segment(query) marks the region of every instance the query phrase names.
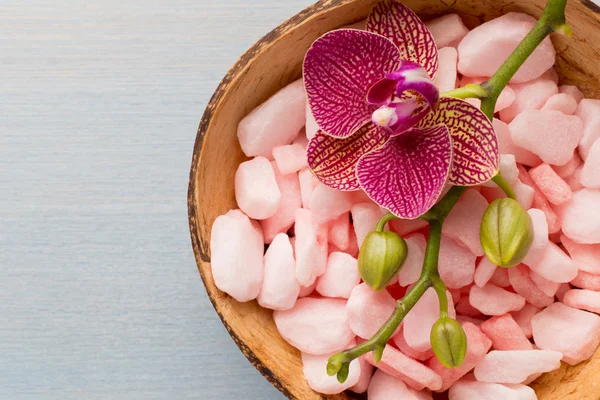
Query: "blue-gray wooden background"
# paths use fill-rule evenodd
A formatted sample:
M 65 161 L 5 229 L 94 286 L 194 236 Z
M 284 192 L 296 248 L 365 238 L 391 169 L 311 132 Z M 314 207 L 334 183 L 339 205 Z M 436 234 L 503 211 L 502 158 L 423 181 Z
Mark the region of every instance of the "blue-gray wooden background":
M 187 224 L 186 195 L 188 175 L 196 129 L 206 103 L 222 77 L 240 54 L 261 36 L 312 2 L 303 0 L 0 0 L 0 400 L 143 399 L 282 399 L 281 395 L 259 375 L 234 345 L 209 303 L 193 259 Z

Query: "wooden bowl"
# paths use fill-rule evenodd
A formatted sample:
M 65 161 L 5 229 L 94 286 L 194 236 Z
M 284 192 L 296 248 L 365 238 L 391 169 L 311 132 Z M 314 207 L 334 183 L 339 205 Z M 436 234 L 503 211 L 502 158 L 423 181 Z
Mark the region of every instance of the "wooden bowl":
M 234 175 L 238 165 L 245 160 L 236 137 L 236 126 L 244 116 L 285 85 L 300 77 L 303 57 L 313 41 L 327 31 L 365 19 L 376 0 L 322 0 L 293 17 L 267 35 L 246 52 L 226 75 L 207 107 L 199 127 L 192 160 L 188 197 L 189 219 L 192 243 L 199 271 L 215 309 L 235 342 L 255 367 L 288 398 L 305 400 L 362 398 L 350 392 L 329 397 L 311 391 L 303 377 L 300 354 L 280 337 L 273 321 L 271 311 L 262 308 L 255 302 L 239 303 L 216 288 L 211 274 L 209 242 L 212 223 L 220 215 L 236 207 L 234 195 Z M 567 19 L 573 29 L 574 38 L 552 35 L 558 54 L 556 67 L 561 77 L 561 82 L 575 84 L 589 97 L 596 98 L 600 89 L 600 8 L 589 0 L 570 0 L 567 9 Z M 425 20 L 454 11 L 461 15 L 467 25 L 473 26 L 511 11 L 523 12 L 538 18 L 547 0 L 402 0 Z M 560 369 L 542 377 L 532 384 L 541 400 L 600 400 L 600 381 L 595 374 L 600 373 L 600 351 L 593 358 L 575 367 L 565 365 Z

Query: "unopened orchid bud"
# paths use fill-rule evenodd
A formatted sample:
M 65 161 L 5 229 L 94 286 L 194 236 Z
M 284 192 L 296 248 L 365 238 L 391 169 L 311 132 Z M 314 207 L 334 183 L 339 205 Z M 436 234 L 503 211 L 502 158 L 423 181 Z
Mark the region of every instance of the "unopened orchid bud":
M 467 338 L 463 328 L 459 322 L 447 317 L 442 317 L 433 326 L 431 332 L 430 339 L 433 351 L 438 360 L 447 368 L 452 368 L 460 366 L 465 359 L 467 346 Z
M 385 288 L 393 278 L 405 262 L 408 253 L 408 249 L 405 240 L 394 232 L 385 232 L 373 231 L 368 234 L 364 240 L 360 250 L 358 262 L 359 269 L 362 279 L 373 289 L 377 291 Z
M 521 263 L 527 254 L 531 246 L 533 239 L 533 224 L 529 215 L 517 201 L 510 198 L 503 198 L 493 201 L 487 208 L 483 216 L 480 231 L 480 239 L 484 252 L 490 261 L 501 267 L 510 268 L 515 266 Z

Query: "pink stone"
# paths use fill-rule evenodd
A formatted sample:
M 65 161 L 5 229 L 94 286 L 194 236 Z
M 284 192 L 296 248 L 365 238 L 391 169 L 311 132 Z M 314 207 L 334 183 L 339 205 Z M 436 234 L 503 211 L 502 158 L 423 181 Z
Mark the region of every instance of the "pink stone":
M 586 188 L 574 193 L 572 201 L 562 206 L 559 212 L 561 218 L 563 234 L 577 243 L 588 244 L 600 243 L 600 207 L 597 206 L 600 204 L 600 190 L 588 189 Z
M 456 319 L 460 324 L 464 326 L 465 323 L 470 323 L 474 325 L 479 327 L 484 321 L 485 320 L 473 317 L 470 317 L 463 315 L 458 314 Z
M 583 125 L 578 116 L 565 115 L 556 111 L 526 110 L 520 114 L 510 123 L 509 128 L 512 139 L 515 144 L 536 154 L 546 163 L 559 166 L 568 163 L 573 156 L 576 148 L 583 133 Z M 530 129 L 533 125 L 537 129 Z
M 549 280 L 540 275 L 534 271 L 530 269 L 530 278 L 543 293 L 549 296 L 554 296 L 560 287 L 562 283 L 557 283 Z
M 298 176 L 296 173 L 286 175 L 282 175 L 274 162 L 271 162 L 274 172 L 276 181 L 281 193 L 281 202 L 279 207 L 275 214 L 269 218 L 260 221 L 266 244 L 271 243 L 275 236 L 281 233 L 285 233 L 291 228 L 295 221 L 295 211 L 302 206 L 300 187 Z
M 499 150 L 501 154 L 513 154 L 517 163 L 526 165 L 531 167 L 539 165 L 541 163 L 541 159 L 537 155 L 514 144 L 507 124 L 499 119 L 494 119 L 493 124 L 499 143 Z
M 545 214 L 540 209 L 533 209 L 527 210 L 533 225 L 534 238 L 528 253 L 523 261 L 523 263 L 529 266 L 537 264 L 543 257 L 549 244 L 548 233 L 548 225 Z
M 306 96 L 302 79 L 300 79 L 282 89 L 253 111 L 241 121 L 238 127 L 237 134 L 243 152 L 249 157 L 256 156 L 271 157 L 273 149 L 278 146 L 290 144 L 304 126 L 306 121 Z
M 312 195 L 313 191 L 319 184 L 319 182 L 310 169 L 305 169 L 298 172 L 301 193 L 302 203 L 302 208 L 308 209 Z
M 480 326 L 480 328 L 492 342 L 492 345 L 495 350 L 531 350 L 533 349 L 532 345 L 527 338 L 524 332 L 510 314 L 506 314 L 501 316 L 496 316 L 484 322 Z
M 277 235 L 269 247 L 264 257 L 264 277 L 261 289 L 257 299 L 259 304 L 263 307 L 275 310 L 286 310 L 293 307 L 300 292 L 300 286 L 297 281 L 295 275 L 295 263 L 293 249 L 288 236 L 284 233 Z
M 557 86 L 553 80 L 546 73 L 540 77 L 527 83 L 513 84 L 510 85 L 516 96 L 515 101 L 508 107 L 500 111 L 500 116 L 501 120 L 507 123 L 511 123 L 520 113 L 533 110 L 540 110 L 550 97 L 558 92 Z M 516 145 L 522 146 L 515 142 Z
M 414 350 L 420 352 L 425 352 L 431 349 L 430 336 L 431 330 L 434 324 L 440 318 L 440 308 L 438 296 L 433 288 L 429 288 L 404 319 L 403 324 L 404 328 L 403 333 L 407 344 Z M 451 293 L 447 292 L 449 307 L 448 314 L 453 319 L 456 315 L 453 305 Z
M 359 248 L 369 232 L 374 231 L 378 222 L 384 214 L 380 208 L 380 207 L 373 203 L 360 203 L 352 206 L 351 211 L 354 229 L 357 239 Z
M 529 267 L 543 277 L 553 282 L 560 283 L 569 282 L 577 276 L 578 268 L 576 263 L 555 244 L 550 241 L 540 260 L 536 263 Z
M 394 399 L 409 400 L 431 400 L 432 398 L 430 393 L 424 391 L 418 392 L 406 385 L 402 380 L 387 374 L 381 370 L 377 370 L 373 376 L 370 384 L 368 388 L 368 400 L 390 400 Z
M 402 286 L 407 286 L 416 282 L 419 278 L 421 274 L 426 246 L 427 242 L 423 234 L 415 234 L 405 238 L 408 250 L 406 261 L 398 274 L 398 283 Z
M 568 283 L 563 283 L 559 288 L 556 293 L 556 295 L 555 295 L 558 300 L 558 301 L 563 302 L 565 294 L 570 290 L 572 289 L 571 285 Z
M 525 335 L 528 339 L 533 337 L 531 321 L 534 316 L 542 310 L 527 302 L 521 310 L 510 313 L 517 324 L 518 324 Z
M 561 222 L 558 216 L 550 205 L 547 200 L 528 173 L 522 166 L 519 166 L 520 173 L 519 178 L 526 184 L 530 186 L 534 189 L 534 196 L 532 206 L 544 212 L 548 226 L 548 232 L 551 234 L 560 231 L 561 227 Z
M 357 393 L 363 393 L 367 392 L 369 386 L 373 376 L 374 367 L 366 361 L 364 356 L 357 358 L 360 366 L 361 373 L 358 382 L 349 388 L 350 391 Z
M 488 202 L 480 193 L 475 190 L 467 190 L 449 214 L 444 223 L 443 228 L 443 234 L 461 243 L 471 251 L 475 256 L 483 256 L 484 254 L 480 241 L 480 226 L 483 215 L 488 206 Z M 518 171 L 515 163 L 515 170 L 518 176 Z
M 375 365 L 372 351 L 365 355 L 366 360 L 385 373 L 403 381 L 409 386 L 416 390 L 421 390 L 425 388 L 433 390 L 439 390 L 442 386 L 442 379 L 439 375 L 429 368 L 421 363 L 405 355 L 391 346 L 387 345 L 384 350 L 382 358 L 380 362 Z
M 582 185 L 588 188 L 600 188 L 600 139 L 594 142 L 589 151 L 585 162 L 581 171 L 580 181 Z
M 573 173 L 573 174 L 566 178 L 564 178 L 567 183 L 570 187 L 573 192 L 575 192 L 579 190 L 584 188 L 583 184 L 581 182 L 581 174 L 583 169 L 583 165 L 582 165 L 578 167 L 577 167 Z
M 570 95 L 575 99 L 577 103 L 581 102 L 582 99 L 583 101 L 584 96 L 582 92 L 575 86 L 569 85 L 563 85 L 559 86 L 559 93 L 565 93 Z
M 438 52 L 439 56 L 439 66 L 437 74 L 433 82 L 441 93 L 454 89 L 456 87 L 458 54 L 456 49 L 452 47 L 445 47 L 443 48 L 439 48 Z
M 393 336 L 392 340 L 398 349 L 404 354 L 409 357 L 419 361 L 425 361 L 434 356 L 433 350 L 431 349 L 424 351 L 418 351 L 413 349 L 407 342 L 404 335 L 404 331 L 402 326 L 399 333 Z
M 525 304 L 525 299 L 518 294 L 510 292 L 491 284 L 488 284 L 481 288 L 477 286 L 472 287 L 469 297 L 471 305 L 486 315 L 502 315 L 508 312 L 520 310 Z
M 319 129 L 318 125 L 313 116 L 307 99 L 306 101 L 305 107 L 306 111 L 305 115 L 306 121 L 306 136 L 308 140 L 311 140 L 317 133 Z
M 481 382 L 513 384 L 518 384 L 527 381 L 528 377 L 535 374 L 549 372 L 559 368 L 561 364 L 562 353 L 557 351 L 547 350 L 513 350 L 501 351 L 495 350 L 487 354 L 481 362 L 476 366 L 474 371 L 476 379 Z
M 301 355 L 303 367 L 303 375 L 311 389 L 321 394 L 331 395 L 340 393 L 358 383 L 362 372 L 361 364 L 359 360 L 355 360 L 350 363 L 349 373 L 347 379 L 343 384 L 339 383 L 336 376 L 328 376 L 327 369 L 328 358 L 336 353 L 321 355 L 314 355 L 303 353 Z M 354 340 L 350 345 L 355 345 Z
M 525 184 L 519 179 L 513 186 L 513 190 L 514 189 L 517 196 L 517 200 L 522 207 L 526 210 L 528 210 L 531 208 L 535 194 L 535 190 L 530 186 Z
M 494 383 L 479 382 L 474 380 L 461 380 L 451 387 L 449 393 L 449 400 L 537 400 L 535 393 L 530 387 L 523 385 L 505 385 Z
M 581 164 L 582 160 L 576 151 L 574 155 L 568 163 L 562 166 L 554 166 L 552 167 L 558 176 L 564 179 L 570 177 Z
M 540 190 L 549 202 L 555 205 L 561 205 L 571 200 L 572 196 L 572 191 L 567 183 L 561 178 L 557 174 L 549 164 L 542 164 L 529 170 L 529 174 Z
M 458 312 L 460 315 L 467 316 L 473 318 L 479 318 L 484 317 L 482 313 L 470 303 L 469 299 L 469 295 L 461 296 L 455 306 L 457 314 Z
M 470 31 L 458 45 L 459 57 L 459 71 L 465 76 L 492 76 L 499 68 L 536 23 L 535 19 L 527 15 L 519 13 L 509 13 L 483 24 Z M 511 82 L 527 82 L 540 76 L 554 64 L 556 53 L 550 39 L 546 38 L 511 79 Z
M 511 87 L 507 85 L 502 91 L 499 96 L 496 103 L 494 111 L 498 112 L 508 107 L 515 101 L 516 97 L 515 93 Z M 463 87 L 467 85 L 472 83 L 479 84 L 487 80 L 487 78 L 479 77 L 470 77 L 464 76 L 460 81 L 460 86 Z M 479 99 L 470 98 L 465 100 L 477 108 L 481 108 L 481 100 Z
M 506 195 L 504 191 L 498 187 L 497 186 L 493 187 L 489 187 L 485 186 L 482 185 L 480 188 L 480 192 L 482 196 L 486 199 L 487 202 L 491 203 L 496 200 L 502 198 L 506 197 Z
M 335 246 L 339 249 L 343 251 L 347 250 L 350 246 L 350 229 L 351 231 L 349 212 L 346 212 L 330 222 L 329 224 L 328 239 L 329 243 Z
M 358 243 L 355 231 L 351 227 L 349 235 L 349 246 L 347 250 L 345 252 L 351 255 L 356 258 L 358 258 L 359 254 L 359 250 Z
M 306 149 L 300 144 L 292 144 L 288 145 L 280 146 L 273 149 L 273 156 L 281 173 L 286 174 L 297 172 L 302 169 L 307 167 L 307 160 Z
M 508 270 L 509 277 L 511 285 L 515 291 L 515 292 L 524 297 L 526 301 L 537 307 L 541 308 L 549 306 L 554 302 L 554 298 L 543 293 L 531 279 L 530 277 L 529 268 L 523 264 L 520 265 Z
M 578 149 L 581 157 L 585 160 L 589 151 L 593 144 L 600 136 L 600 100 L 584 99 L 580 101 L 576 114 L 582 120 L 584 128 L 583 129 L 583 135 L 581 138 Z
M 467 352 L 464 361 L 460 366 L 450 369 L 444 366 L 434 357 L 429 360 L 426 365 L 442 377 L 443 383 L 440 391 L 444 391 L 451 387 L 456 382 L 474 368 L 486 355 L 492 344 L 490 339 L 476 326 L 470 323 L 464 323 L 463 328 L 467 337 Z M 466 400 L 462 398 L 458 400 Z
M 241 210 L 252 219 L 265 219 L 273 216 L 277 211 L 281 203 L 281 192 L 278 186 L 273 169 L 269 160 L 263 157 L 258 157 L 240 164 L 235 176 L 235 194 L 237 203 Z
M 596 275 L 588 273 L 580 270 L 576 278 L 570 282 L 572 285 L 579 288 L 592 290 L 596 291 L 600 291 L 600 275 Z
M 325 223 L 332 220 L 349 211 L 354 203 L 355 196 L 353 192 L 346 192 L 336 190 L 321 183 L 315 187 L 309 202 L 309 208 L 315 219 L 319 223 Z
M 328 354 L 345 349 L 348 344 L 355 336 L 349 326 L 346 310 L 346 300 L 323 298 L 300 298 L 292 309 L 283 311 L 274 311 L 273 316 L 275 323 L 280 334 L 286 341 L 304 353 L 315 355 L 321 355 Z
M 301 130 L 297 137 L 296 137 L 292 143 L 293 144 L 297 144 L 301 145 L 304 150 L 305 151 L 306 151 L 308 144 L 308 139 L 306 136 L 306 132 L 304 128 L 303 130 Z
M 493 275 L 497 268 L 497 266 L 490 261 L 487 257 L 483 257 L 477 266 L 474 276 L 474 282 L 478 287 L 482 287 L 486 285 L 489 281 Z
M 463 247 L 449 237 L 442 236 L 440 248 L 439 263 L 439 270 L 440 276 L 448 288 L 458 288 L 472 284 L 475 270 L 476 256 L 469 250 L 465 247 Z
M 367 340 L 374 335 L 388 319 L 395 309 L 396 303 L 394 299 L 388 292 L 384 290 L 377 292 L 373 291 L 366 283 L 362 283 L 353 289 L 347 303 L 347 311 L 349 326 L 356 335 Z
M 510 282 L 508 274 L 508 270 L 504 268 L 497 268 L 490 280 L 489 283 L 499 287 L 505 288 L 510 286 Z
M 562 244 L 573 260 L 578 266 L 579 270 L 593 274 L 600 275 L 600 244 L 593 244 L 589 245 L 576 243 L 564 235 L 561 235 L 561 239 Z
M 296 271 L 296 278 L 301 286 L 306 287 L 310 286 L 316 279 L 324 273 L 326 269 L 328 252 L 327 231 L 327 225 L 318 224 L 314 219 L 310 211 L 303 209 L 296 210 L 295 229 L 296 238 L 295 247 Z
M 337 298 L 349 298 L 352 291 L 360 282 L 361 278 L 358 268 L 358 264 L 357 259 L 345 253 L 339 252 L 333 252 L 328 256 L 327 268 L 324 274 L 319 277 L 317 281 L 316 291 L 323 296 Z
M 255 299 L 259 294 L 264 274 L 263 256 L 264 244 L 262 233 L 260 227 L 256 222 L 251 220 L 239 210 L 231 210 L 226 214 L 218 217 L 212 225 L 210 246 L 211 254 L 211 268 L 216 287 L 241 303 Z
M 573 96 L 565 93 L 557 93 L 549 98 L 541 109 L 544 110 L 551 110 L 558 111 L 570 115 L 574 114 L 577 109 L 578 103 Z
M 443 48 L 448 46 L 456 48 L 460 42 L 467 34 L 469 30 L 464 24 L 459 15 L 455 14 L 448 14 L 425 23 L 426 24 L 433 36 L 438 48 Z
M 395 219 L 389 222 L 390 230 L 404 237 L 409 234 L 422 229 L 428 226 L 428 224 L 426 221 L 419 219 L 411 220 Z
M 519 171 L 517 165 L 515 156 L 512 154 L 500 154 L 500 171 L 505 180 L 512 185 L 518 180 L 519 175 Z M 498 187 L 494 182 L 489 181 L 483 184 L 483 185 L 487 187 Z
M 539 313 L 532 320 L 533 336 L 536 345 L 542 349 L 560 351 L 563 355 L 563 360 L 569 364 L 575 365 L 591 357 L 600 343 L 600 317 L 594 314 L 569 307 L 561 303 L 555 303 Z
M 315 281 L 312 285 L 305 287 L 301 287 L 300 290 L 298 297 L 301 298 L 306 297 L 310 295 L 314 292 L 316 287 L 317 281 Z
M 600 313 L 600 292 L 589 290 L 572 289 L 565 293 L 563 301 L 565 305 L 582 310 L 589 311 L 595 313 Z

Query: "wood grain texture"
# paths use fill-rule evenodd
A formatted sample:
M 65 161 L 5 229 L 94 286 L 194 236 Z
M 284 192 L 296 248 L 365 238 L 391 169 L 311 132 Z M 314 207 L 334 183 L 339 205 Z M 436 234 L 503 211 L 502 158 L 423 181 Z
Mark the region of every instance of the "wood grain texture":
M 279 23 L 309 5 L 312 0 L 219 0 L 122 0 L 1 0 L 0 13 L 0 399 L 14 400 L 259 399 L 280 399 L 284 397 L 257 372 L 235 346 L 211 306 L 195 266 L 187 222 L 186 191 L 194 139 L 202 111 L 226 71 L 249 46 Z
M 348 399 L 353 393 L 325 396 L 313 392 L 302 377 L 301 362 L 298 351 L 285 342 L 278 334 L 269 311 L 258 306 L 256 302 L 238 303 L 215 287 L 210 268 L 209 242 L 211 225 L 216 217 L 235 207 L 233 177 L 238 164 L 245 159 L 236 138 L 236 126 L 243 116 L 286 84 L 299 77 L 302 59 L 311 42 L 326 31 L 363 19 L 376 0 L 323 0 L 290 19 L 254 45 L 232 68 L 215 93 L 204 114 L 199 129 L 193 157 L 188 197 L 191 235 L 198 267 L 217 312 L 243 353 L 268 379 L 290 399 L 314 400 L 323 399 Z M 573 29 L 575 38 L 552 37 L 558 51 L 557 68 L 563 82 L 576 84 L 590 97 L 598 97 L 600 74 L 597 62 L 600 58 L 600 13 L 586 1 L 571 1 L 566 12 Z M 511 11 L 523 12 L 539 17 L 545 4 L 545 0 L 533 0 L 518 2 L 507 0 L 455 0 L 449 4 L 443 0 L 403 0 L 425 19 L 452 11 L 460 13 L 468 24 L 473 25 Z M 600 387 L 596 382 L 598 352 L 591 361 L 575 368 L 566 366 L 534 384 L 541 400 L 575 400 L 600 398 Z M 223 154 L 230 155 L 225 160 Z

